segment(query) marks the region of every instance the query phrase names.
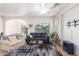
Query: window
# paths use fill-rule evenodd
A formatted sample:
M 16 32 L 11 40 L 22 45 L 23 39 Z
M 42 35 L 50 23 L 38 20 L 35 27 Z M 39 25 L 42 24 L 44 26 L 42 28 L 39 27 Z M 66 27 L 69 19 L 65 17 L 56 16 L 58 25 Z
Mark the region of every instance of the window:
M 43 23 L 35 25 L 35 32 L 42 32 L 49 33 L 49 24 L 47 23 Z

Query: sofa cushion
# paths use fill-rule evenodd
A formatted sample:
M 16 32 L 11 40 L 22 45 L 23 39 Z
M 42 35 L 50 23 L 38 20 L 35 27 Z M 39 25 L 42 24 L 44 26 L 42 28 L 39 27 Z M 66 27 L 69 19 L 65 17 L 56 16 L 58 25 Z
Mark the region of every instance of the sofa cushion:
M 24 42 L 24 40 L 22 38 L 21 40 L 17 40 L 12 42 L 9 42 L 9 45 L 12 46 L 16 45 L 22 42 Z
M 16 41 L 17 41 L 17 40 L 16 36 L 10 36 L 9 39 L 11 42 Z

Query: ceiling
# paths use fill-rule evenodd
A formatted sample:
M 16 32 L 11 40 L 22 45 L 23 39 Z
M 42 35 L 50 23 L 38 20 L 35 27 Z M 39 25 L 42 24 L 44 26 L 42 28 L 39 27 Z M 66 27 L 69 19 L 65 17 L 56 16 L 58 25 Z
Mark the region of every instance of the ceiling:
M 39 3 L 0 3 L 0 16 L 54 16 L 63 9 L 63 7 L 67 5 L 67 4 L 62 3 L 58 4 L 60 3 L 43 3 L 45 4 Z M 44 13 L 43 14 L 43 12 L 44 12 Z

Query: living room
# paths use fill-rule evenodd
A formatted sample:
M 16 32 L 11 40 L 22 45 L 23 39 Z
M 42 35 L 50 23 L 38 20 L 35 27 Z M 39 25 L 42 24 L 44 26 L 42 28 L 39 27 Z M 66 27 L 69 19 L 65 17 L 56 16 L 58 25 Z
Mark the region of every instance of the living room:
M 79 46 L 78 42 L 79 44 L 78 35 L 78 29 L 79 27 L 76 25 L 78 25 L 78 21 L 79 17 L 78 18 L 79 12 L 78 13 L 79 8 L 79 4 L 77 3 L 18 3 L 20 4 L 16 3 L 2 3 L 4 4 L 0 4 L 0 32 L 3 37 L 5 36 L 6 38 L 2 39 L 1 37 L 0 42 L 0 55 L 15 56 L 66 56 L 79 55 L 78 50 L 79 50 Z M 27 53 L 24 51 L 28 50 L 29 50 L 29 49 L 29 47 L 32 52 Z M 42 48 L 42 51 L 41 48 L 37 46 L 40 45 L 42 46 L 40 47 L 45 47 L 46 49 Z M 18 50 L 22 50 L 18 53 L 18 52 L 16 54 L 16 51 L 20 51 Z M 31 44 L 31 46 L 29 43 L 28 42 L 32 43 Z M 46 48 L 47 49 L 49 50 L 47 52 Z M 29 38 L 30 40 L 30 41 L 28 40 Z M 22 49 L 17 49 L 20 48 Z M 30 45 L 30 47 L 28 46 Z M 26 48 L 27 46 L 28 48 Z M 63 43 L 64 42 L 66 43 Z M 48 49 L 49 48 L 51 49 Z M 35 52 L 36 51 L 38 52 Z

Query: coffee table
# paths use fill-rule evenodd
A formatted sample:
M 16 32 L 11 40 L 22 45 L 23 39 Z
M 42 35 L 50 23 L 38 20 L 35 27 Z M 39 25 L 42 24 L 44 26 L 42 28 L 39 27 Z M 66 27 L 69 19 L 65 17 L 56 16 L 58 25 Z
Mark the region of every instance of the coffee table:
M 43 44 L 43 41 L 37 38 L 31 38 L 29 43 L 32 44 Z

